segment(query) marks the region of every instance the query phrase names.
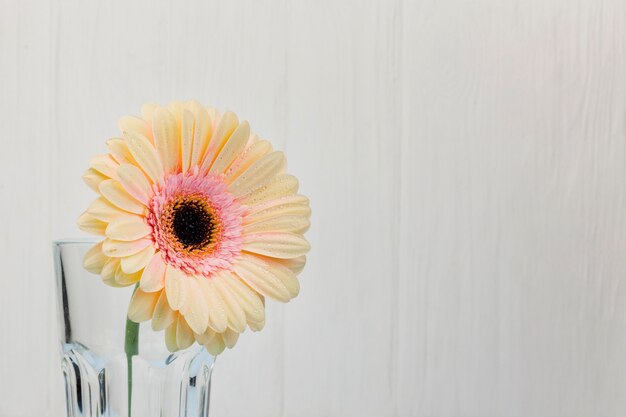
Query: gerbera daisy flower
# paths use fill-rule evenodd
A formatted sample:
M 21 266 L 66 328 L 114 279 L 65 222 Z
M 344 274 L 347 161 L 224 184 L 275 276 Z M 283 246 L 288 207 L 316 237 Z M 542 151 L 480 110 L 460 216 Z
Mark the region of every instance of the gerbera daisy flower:
M 85 255 L 84 266 L 110 286 L 121 287 L 139 283 L 129 304 L 128 319 L 137 322 L 151 321 L 153 330 L 165 330 L 165 341 L 170 352 L 185 348 L 197 341 L 214 355 L 234 346 L 240 333 L 248 327 L 254 331 L 262 330 L 265 322 L 264 305 L 265 297 L 285 303 L 299 294 L 297 274 L 303 269 L 309 245 L 302 235 L 309 227 L 310 210 L 308 198 L 298 194 L 298 180 L 286 172 L 286 162 L 282 152 L 273 150 L 269 142 L 252 133 L 246 121 L 240 122 L 232 111 L 221 114 L 194 101 L 183 103 L 175 102 L 165 108 L 152 104 L 143 106 L 141 117 L 126 116 L 119 121 L 121 136 L 107 141 L 108 153 L 94 157 L 83 179 L 99 196 L 78 219 L 80 229 L 105 237 Z

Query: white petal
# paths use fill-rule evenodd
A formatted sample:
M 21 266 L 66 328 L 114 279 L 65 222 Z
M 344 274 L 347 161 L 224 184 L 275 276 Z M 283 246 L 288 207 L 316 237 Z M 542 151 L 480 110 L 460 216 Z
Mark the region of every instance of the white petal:
M 138 117 L 134 116 L 123 116 L 118 122 L 118 126 L 123 135 L 124 134 L 134 132 L 146 137 L 146 138 L 151 139 L 152 135 L 150 127 L 146 121 Z
M 291 289 L 287 287 L 283 281 L 277 277 L 277 271 L 274 269 L 253 260 L 254 258 L 249 255 L 242 254 L 241 258 L 234 267 L 234 270 L 244 281 L 258 292 L 263 295 L 279 301 L 285 302 L 293 298 Z
M 218 293 L 212 284 L 212 279 L 200 276 L 198 281 L 201 285 L 209 311 L 209 326 L 215 331 L 219 333 L 223 332 L 227 328 L 228 322 L 226 312 L 222 301 Z
M 185 109 L 182 113 L 181 118 L 181 148 L 182 168 L 182 172 L 185 173 L 189 170 L 191 162 L 191 157 L 193 148 L 195 120 L 193 115 L 190 110 Z
M 262 322 L 265 318 L 265 311 L 263 303 L 258 293 L 248 286 L 237 277 L 232 275 L 231 273 L 222 273 L 223 281 L 238 298 L 240 304 L 246 314 L 248 322 Z
M 141 251 L 150 245 L 152 245 L 152 241 L 148 238 L 144 238 L 139 240 L 127 242 L 108 239 L 105 239 L 103 243 L 103 250 L 105 254 L 110 257 L 120 258 L 130 256 L 135 254 Z
M 179 163 L 180 143 L 176 120 L 172 114 L 166 109 L 160 107 L 155 110 L 153 115 L 152 124 L 155 146 L 163 164 L 164 171 L 167 173 L 175 172 Z
M 158 183 L 164 176 L 163 166 L 155 149 L 147 138 L 139 134 L 130 131 L 125 137 L 128 143 L 129 149 L 135 159 L 154 184 Z
M 268 232 L 289 232 L 299 234 L 301 234 L 308 230 L 310 223 L 309 218 L 302 216 L 278 216 L 249 224 L 249 225 L 244 226 L 244 234 Z
M 193 137 L 193 146 L 190 164 L 191 167 L 200 165 L 202 161 L 210 140 L 212 130 L 210 117 L 204 108 L 196 104 L 190 106 L 193 110 L 195 118 L 195 121 Z
M 243 121 L 235 130 L 219 153 L 209 171 L 211 173 L 219 174 L 224 173 L 235 159 L 244 149 L 250 135 L 250 129 L 247 121 Z
M 272 145 L 267 141 L 261 140 L 254 143 L 248 147 L 238 156 L 225 173 L 225 180 L 228 184 L 234 181 L 253 164 L 264 156 L 272 151 Z
M 159 297 L 154 310 L 152 318 L 151 326 L 153 330 L 157 331 L 165 329 L 173 323 L 176 317 L 176 313 L 170 308 L 167 300 L 167 296 L 165 291 L 154 292 L 159 295 Z
M 286 166 L 286 161 L 283 153 L 279 151 L 275 151 L 263 157 L 253 164 L 244 172 L 230 185 L 229 190 L 236 196 L 241 196 L 249 193 L 265 185 L 282 172 L 283 172 Z
M 105 198 L 118 207 L 126 211 L 137 214 L 143 214 L 146 206 L 128 194 L 120 182 L 116 180 L 111 179 L 102 182 L 99 187 L 101 193 Z
M 211 138 L 202 163 L 201 168 L 201 172 L 208 172 L 215 158 L 238 125 L 238 120 L 236 115 L 231 112 L 226 112 L 222 117 Z
M 77 224 L 80 230 L 90 233 L 98 235 L 103 235 L 107 227 L 107 223 L 97 219 L 85 211 L 77 220 Z
M 145 268 L 148 263 L 153 257 L 155 252 L 155 248 L 152 244 L 147 247 L 139 252 L 135 254 L 121 259 L 121 270 L 128 274 L 133 274 L 137 273 Z
M 264 233 L 248 234 L 243 236 L 243 250 L 271 257 L 288 259 L 297 257 L 305 254 L 309 251 L 310 247 L 309 243 L 299 234 L 276 232 Z
M 90 162 L 90 165 L 93 169 L 110 178 L 116 178 L 116 171 L 119 164 L 115 161 L 111 155 L 107 154 L 95 156 Z
M 92 273 L 97 274 L 101 274 L 104 265 L 110 258 L 106 257 L 102 251 L 102 242 L 99 242 L 90 248 L 85 254 L 83 260 L 83 265 L 86 270 Z
M 176 333 L 176 342 L 179 349 L 185 349 L 192 345 L 195 341 L 192 330 L 188 324 L 182 316 L 179 316 L 177 324 Z
M 128 215 L 129 213 L 120 209 L 112 204 L 104 198 L 100 197 L 91 203 L 86 212 L 90 214 L 93 217 L 103 222 L 108 223 L 112 221 L 116 218 L 120 216 Z
M 151 233 L 151 229 L 144 217 L 131 214 L 119 216 L 110 222 L 106 228 L 106 234 L 111 240 L 132 241 L 145 237 Z
M 167 295 L 169 304 L 172 309 L 176 311 L 180 309 L 185 304 L 187 296 L 187 286 L 185 280 L 189 278 L 186 273 L 172 266 L 168 265 L 166 269 L 165 280 L 165 288 Z
M 145 268 L 141 277 L 140 286 L 145 292 L 153 292 L 161 290 L 165 284 L 166 265 L 162 258 L 162 256 L 160 252 L 153 254 L 152 258 Z
M 86 185 L 94 191 L 99 193 L 99 184 L 103 181 L 109 178 L 96 170 L 92 168 L 88 168 L 83 175 L 82 178 Z
M 181 308 L 181 313 L 193 331 L 199 334 L 203 333 L 207 329 L 209 318 L 209 311 L 202 289 L 197 279 L 207 279 L 203 277 L 199 278 L 191 276 L 187 280 L 187 285 L 188 291 L 185 304 Z
M 128 317 L 131 320 L 138 323 L 149 320 L 151 317 L 158 299 L 158 293 L 147 293 L 138 288 L 137 288 L 134 293 L 129 304 Z
M 117 174 L 120 182 L 126 191 L 133 197 L 145 205 L 147 206 L 153 194 L 152 187 L 149 181 L 141 170 L 137 166 L 130 164 L 122 163 L 117 170 Z
M 212 278 L 212 282 L 214 287 L 218 292 L 223 303 L 227 316 L 228 326 L 238 333 L 244 332 L 246 325 L 246 314 L 241 305 L 239 300 L 235 294 L 223 280 L 231 279 L 229 273 L 223 273 L 229 275 L 226 277 L 219 274 Z
M 298 191 L 298 182 L 297 178 L 291 175 L 283 174 L 275 177 L 263 186 L 238 199 L 239 201 L 248 206 L 252 206 L 264 203 L 268 201 L 285 197 L 294 194 Z

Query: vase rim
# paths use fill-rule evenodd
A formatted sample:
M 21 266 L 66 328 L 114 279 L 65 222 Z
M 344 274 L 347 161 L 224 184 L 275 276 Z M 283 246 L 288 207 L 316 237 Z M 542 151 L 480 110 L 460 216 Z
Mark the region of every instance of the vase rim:
M 72 238 L 64 238 L 54 239 L 51 243 L 55 246 L 78 245 L 92 245 L 99 242 L 100 240 L 96 238 L 91 237 L 79 238 L 74 237 Z

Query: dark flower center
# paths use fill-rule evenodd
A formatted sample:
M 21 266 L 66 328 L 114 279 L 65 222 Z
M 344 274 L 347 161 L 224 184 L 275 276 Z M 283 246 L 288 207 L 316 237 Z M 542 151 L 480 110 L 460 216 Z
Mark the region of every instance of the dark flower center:
M 212 214 L 208 207 L 200 201 L 194 200 L 184 200 L 175 204 L 173 208 L 172 228 L 175 236 L 185 249 L 193 249 L 203 247 L 211 242 L 215 224 Z

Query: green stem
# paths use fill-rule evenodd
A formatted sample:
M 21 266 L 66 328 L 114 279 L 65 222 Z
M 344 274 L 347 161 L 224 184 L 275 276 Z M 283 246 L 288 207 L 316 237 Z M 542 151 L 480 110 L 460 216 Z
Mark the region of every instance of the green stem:
M 127 318 L 125 334 L 125 351 L 127 359 L 127 373 L 128 377 L 127 381 L 128 387 L 128 413 L 127 417 L 131 417 L 132 397 L 132 357 L 138 354 L 138 341 L 139 323 L 136 323 Z M 139 285 L 138 284 L 134 288 L 133 295 Z

